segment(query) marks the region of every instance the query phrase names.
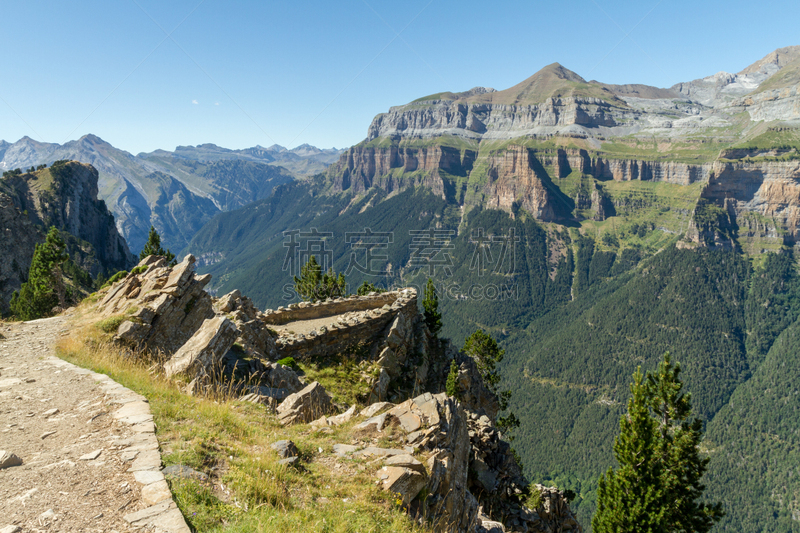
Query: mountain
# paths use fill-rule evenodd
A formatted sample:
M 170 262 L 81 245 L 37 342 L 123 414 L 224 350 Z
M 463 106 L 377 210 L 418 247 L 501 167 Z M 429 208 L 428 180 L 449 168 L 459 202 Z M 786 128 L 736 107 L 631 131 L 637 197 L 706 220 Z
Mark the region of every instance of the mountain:
M 26 280 L 36 244 L 43 242 L 48 228 L 54 226 L 64 233 L 68 254 L 74 263 L 95 278 L 100 274 L 108 276 L 117 271 L 129 268 L 135 263 L 135 258 L 115 226 L 114 219 L 103 201 L 98 199 L 98 172 L 94 167 L 76 162 L 61 161 L 50 167 L 24 173 L 6 172 L 0 182 L 0 216 L 4 233 L 0 256 L 0 312 L 7 312 L 12 293 L 20 288 L 22 282 Z
M 691 99 L 706 106 L 717 107 L 722 107 L 730 105 L 733 99 L 744 96 L 757 89 L 763 90 L 764 82 L 769 78 L 775 78 L 777 73 L 796 60 L 800 58 L 800 46 L 791 46 L 776 50 L 737 73 L 720 72 L 702 79 L 676 84 L 672 89 Z
M 436 281 L 445 318 L 444 334 L 458 342 L 478 328 L 491 332 L 506 350 L 503 386 L 513 391 L 511 406 L 522 422 L 514 443 L 530 478 L 575 491 L 574 507 L 587 530 L 595 504 L 597 477 L 613 463 L 612 447 L 635 368 L 652 369 L 667 350 L 679 361 L 696 410 L 707 428 L 708 494 L 722 501 L 728 514 L 719 529 L 735 531 L 798 531 L 795 436 L 800 426 L 791 414 L 800 409 L 790 382 L 797 362 L 792 354 L 800 316 L 800 286 L 794 249 L 800 240 L 800 123 L 794 55 L 798 46 L 775 51 L 737 74 L 732 83 L 724 76 L 712 92 L 693 82 L 670 88 L 589 82 L 556 63 L 504 92 L 482 87 L 427 96 L 374 117 L 364 141 L 346 151 L 323 175 L 278 186 L 271 197 L 214 217 L 198 231 L 185 250 L 198 256 L 202 271 L 214 274 L 214 291 L 241 289 L 261 308 L 284 306 L 294 298 L 292 275 L 312 252 L 346 277 L 352 290 L 364 280 L 383 285 L 423 287 L 429 275 Z
M 76 160 L 93 165 L 99 172 L 100 198 L 105 201 L 115 216 L 118 229 L 133 250 L 140 250 L 145 243 L 151 224 L 160 232 L 165 246 L 178 250 L 187 244 L 196 230 L 212 216 L 220 211 L 236 208 L 269 195 L 275 185 L 292 180 L 294 176 L 321 171 L 342 152 L 336 149 L 322 150 L 304 144 L 292 150 L 255 147 L 243 150 L 230 150 L 211 144 L 178 147 L 173 153 L 161 150 L 134 155 L 116 148 L 94 135 L 88 135 L 62 145 L 38 142 L 26 137 L 12 144 L 3 141 L 0 145 L 0 165 L 3 169 L 26 168 L 44 163 L 49 164 L 57 160 Z M 281 165 L 292 168 L 291 172 Z

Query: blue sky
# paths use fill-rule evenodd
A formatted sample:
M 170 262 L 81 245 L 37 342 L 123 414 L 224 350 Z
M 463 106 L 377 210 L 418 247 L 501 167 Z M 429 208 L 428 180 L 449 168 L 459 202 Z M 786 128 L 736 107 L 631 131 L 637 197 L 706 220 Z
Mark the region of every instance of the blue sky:
M 4 2 L 0 47 L 0 138 L 12 142 L 26 135 L 38 140 L 61 143 L 91 132 L 132 153 L 210 142 L 230 148 L 310 143 L 322 147 L 347 147 L 363 139 L 373 116 L 393 106 L 442 90 L 464 90 L 480 85 L 503 89 L 517 83 L 551 62 L 558 62 L 586 78 L 612 83 L 642 83 L 664 87 L 726 70 L 735 73 L 778 47 L 800 44 L 799 2 L 650 1 L 570 0 L 555 2 L 410 0 L 405 2 L 370 0 L 269 2 L 204 0 L 86 0 L 79 2 L 17 0 Z

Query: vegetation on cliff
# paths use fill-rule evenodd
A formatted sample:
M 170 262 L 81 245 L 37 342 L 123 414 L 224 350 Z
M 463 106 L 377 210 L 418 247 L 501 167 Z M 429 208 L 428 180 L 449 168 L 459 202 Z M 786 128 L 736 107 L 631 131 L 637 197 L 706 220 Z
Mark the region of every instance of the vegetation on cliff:
M 30 320 L 50 315 L 53 308 L 64 304 L 66 300 L 66 290 L 64 284 L 61 266 L 69 257 L 65 252 L 65 245 L 56 228 L 51 227 L 43 244 L 37 244 L 29 271 L 27 282 L 23 283 L 20 291 L 13 294 L 10 304 L 11 309 L 15 316 L 23 320 Z

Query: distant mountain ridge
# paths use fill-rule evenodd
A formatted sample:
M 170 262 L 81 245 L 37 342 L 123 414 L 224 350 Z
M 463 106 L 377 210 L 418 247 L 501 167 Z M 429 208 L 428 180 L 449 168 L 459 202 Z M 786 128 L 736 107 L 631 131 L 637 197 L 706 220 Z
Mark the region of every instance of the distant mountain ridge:
M 99 196 L 115 216 L 117 227 L 133 251 L 140 250 L 146 241 L 149 228 L 152 224 L 161 233 L 164 245 L 177 251 L 183 248 L 199 228 L 217 212 L 237 208 L 269 195 L 275 186 L 302 176 L 322 171 L 341 154 L 342 150 L 317 148 L 306 144 L 290 150 L 277 145 L 267 148 L 259 146 L 241 150 L 231 150 L 211 144 L 177 147 L 175 151 L 158 150 L 135 155 L 115 147 L 96 136 L 90 134 L 64 144 L 44 143 L 25 137 L 14 143 L 0 141 L 0 168 L 5 170 L 49 164 L 57 160 L 74 160 L 93 165 L 99 171 Z

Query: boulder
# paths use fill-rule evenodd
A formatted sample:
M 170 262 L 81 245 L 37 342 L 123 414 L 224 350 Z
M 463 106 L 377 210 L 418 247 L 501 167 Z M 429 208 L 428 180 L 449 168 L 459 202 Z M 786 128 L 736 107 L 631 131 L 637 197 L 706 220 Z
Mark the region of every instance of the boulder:
M 302 390 L 306 385 L 300 379 L 296 372 L 290 368 L 276 363 L 266 363 L 265 366 L 268 373 L 265 379 L 271 387 L 285 389 L 292 393 Z
M 395 455 L 390 457 L 384 461 L 384 465 L 388 467 L 401 467 L 416 471 L 427 477 L 427 473 L 423 464 L 419 461 L 409 454 L 403 454 L 401 455 Z
M 290 440 L 280 440 L 270 445 L 271 448 L 277 452 L 279 456 L 283 459 L 299 456 L 299 451 L 295 444 Z
M 180 374 L 212 374 L 214 366 L 218 365 L 222 358 L 232 346 L 237 336 L 237 330 L 234 324 L 225 317 L 216 317 L 204 321 L 202 326 L 173 356 L 164 366 L 166 376 L 170 377 Z
M 382 483 L 382 487 L 386 490 L 398 495 L 402 500 L 403 504 L 408 505 L 420 492 L 426 486 L 426 477 L 417 471 L 402 467 L 394 466 L 389 467 L 384 467 L 378 471 L 378 476 Z
M 327 420 L 328 425 L 333 425 L 338 426 L 348 422 L 355 416 L 356 405 L 353 405 L 345 412 L 335 416 L 329 417 Z
M 320 416 L 330 414 L 333 410 L 331 399 L 322 385 L 317 382 L 314 382 L 298 392 L 290 395 L 278 406 L 277 411 L 280 421 L 283 425 L 287 425 L 297 423 L 308 423 L 319 418 Z
M 386 399 L 391 378 L 389 374 L 385 368 L 381 368 L 379 375 L 370 393 L 370 401 L 375 402 L 383 401 Z

